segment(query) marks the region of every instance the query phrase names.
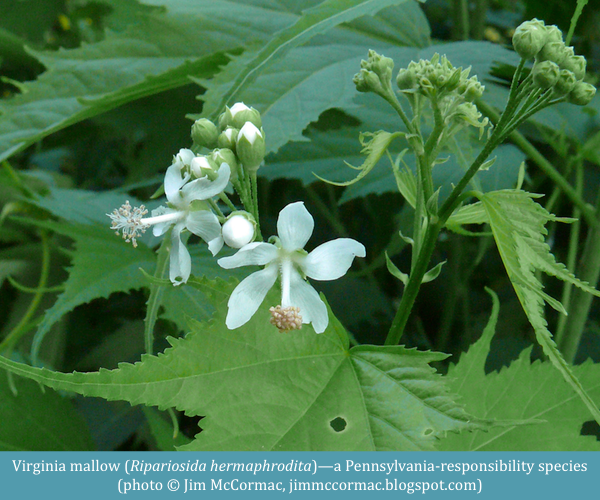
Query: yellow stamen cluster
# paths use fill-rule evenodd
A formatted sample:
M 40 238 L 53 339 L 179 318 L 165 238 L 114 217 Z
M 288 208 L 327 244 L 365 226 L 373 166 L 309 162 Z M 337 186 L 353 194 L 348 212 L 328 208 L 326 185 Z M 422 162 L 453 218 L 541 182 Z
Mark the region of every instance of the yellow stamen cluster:
M 278 328 L 282 332 L 287 332 L 293 330 L 299 330 L 302 326 L 302 317 L 300 314 L 300 308 L 292 306 L 283 308 L 279 305 L 278 306 L 269 308 L 271 314 L 270 323 Z
M 131 242 L 134 248 L 138 247 L 136 238 L 143 234 L 149 226 L 141 220 L 148 212 L 144 205 L 133 208 L 127 200 L 122 206 L 112 212 L 112 214 L 106 214 L 111 218 L 112 222 L 111 229 L 115 230 L 116 234 L 119 235 L 119 230 L 122 230 L 122 237 L 127 243 Z

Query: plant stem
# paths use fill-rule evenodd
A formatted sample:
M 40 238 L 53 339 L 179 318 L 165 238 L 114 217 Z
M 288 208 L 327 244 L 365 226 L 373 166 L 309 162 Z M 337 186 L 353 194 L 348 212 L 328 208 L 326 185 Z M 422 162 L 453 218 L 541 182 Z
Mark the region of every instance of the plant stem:
M 575 289 L 572 294 L 571 305 L 568 311 L 569 315 L 569 319 L 560 343 L 558 345 L 568 363 L 574 362 L 590 309 L 593 298 L 591 294 L 579 289 Z M 583 251 L 578 268 L 578 277 L 583 281 L 587 282 L 593 287 L 597 286 L 600 276 L 600 224 L 596 224 L 588 229 L 588 233 Z M 596 204 L 597 214 L 600 210 L 600 192 Z
M 440 231 L 443 225 L 438 222 L 429 224 L 426 231 L 416 264 L 412 270 L 409 280 L 406 286 L 399 306 L 385 341 L 385 345 L 396 345 L 400 340 L 419 291 L 422 279 L 425 274 Z
M 574 205 L 572 212 L 572 216 L 575 220 L 571 225 L 570 231 L 568 253 L 566 265 L 568 269 L 575 269 L 576 265 L 577 256 L 579 249 L 579 241 L 581 224 L 579 220 L 580 214 L 580 210 Z M 568 318 L 566 315 L 562 314 L 559 317 L 556 330 L 554 337 L 555 342 L 560 346 L 563 341 L 564 333 Z M 573 286 L 571 283 L 565 283 L 563 289 L 561 301 L 567 311 L 570 309 Z M 578 159 L 576 167 L 576 191 L 581 194 L 583 189 L 583 165 L 581 160 Z
M 257 172 L 255 171 L 250 174 L 251 186 L 253 215 L 256 222 L 256 241 L 262 241 L 262 236 L 260 226 L 259 212 L 258 203 L 258 193 Z
M 37 289 L 25 313 L 17 325 L 7 335 L 0 344 L 0 352 L 12 350 L 14 346 L 28 330 L 29 323 L 40 304 L 46 289 L 50 270 L 50 250 L 48 236 L 43 229 L 40 233 L 42 248 L 42 262 L 40 276 Z
M 454 0 L 453 5 L 453 38 L 457 40 L 469 40 L 469 17 L 468 0 Z
M 149 283 L 150 293 L 146 303 L 147 307 L 144 322 L 144 340 L 145 352 L 148 354 L 153 354 L 154 328 L 164 292 L 166 287 L 156 283 Z M 154 274 L 155 278 L 160 279 L 164 278 L 169 267 L 170 241 L 170 230 L 163 239 L 157 252 L 157 257 L 156 266 Z
M 483 37 L 485 25 L 486 16 L 488 5 L 488 0 L 477 0 L 473 17 L 472 30 L 471 29 L 472 38 L 476 40 L 481 40 Z
M 409 134 L 415 134 L 416 132 L 412 124 L 405 113 L 401 104 L 398 100 L 394 93 L 390 92 L 386 94 L 378 94 L 382 97 L 392 106 L 399 116 L 408 130 Z

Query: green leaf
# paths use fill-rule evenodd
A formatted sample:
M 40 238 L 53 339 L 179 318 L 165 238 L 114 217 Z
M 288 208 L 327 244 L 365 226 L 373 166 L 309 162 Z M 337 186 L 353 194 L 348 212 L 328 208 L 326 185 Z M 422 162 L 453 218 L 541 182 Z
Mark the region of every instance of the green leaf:
M 124 203 L 128 199 L 133 206 L 139 206 L 143 203 L 134 197 L 119 191 L 109 191 L 101 192 L 78 189 L 69 189 L 53 187 L 49 187 L 44 196 L 39 196 L 33 199 L 27 199 L 28 202 L 46 210 L 67 221 L 79 224 L 104 224 L 107 228 L 111 224 L 106 214 Z M 159 205 L 155 201 L 144 205 L 150 210 Z
M 360 346 L 349 349 L 347 334 L 330 311 L 330 324 L 323 334 L 317 336 L 309 325 L 292 334 L 282 333 L 270 325 L 268 306 L 279 301 L 279 292 L 272 291 L 262 307 L 246 325 L 233 331 L 224 326 L 228 298 L 236 282 L 189 280 L 212 298 L 217 313 L 209 323 L 190 322 L 191 333 L 182 339 L 168 339 L 173 347 L 155 357 L 146 355 L 135 365 L 121 364 L 118 370 L 67 374 L 27 366 L 0 357 L 0 366 L 49 386 L 111 400 L 123 399 L 135 404 L 155 405 L 162 409 L 173 407 L 191 416 L 202 415 L 202 431 L 185 450 L 431 450 L 437 436 L 446 432 L 476 428 L 479 424 L 462 411 L 447 392 L 443 380 L 428 364 L 446 358 L 446 354 L 418 351 L 398 346 Z
M 355 19 L 364 15 L 372 15 L 382 9 L 398 2 L 398 0 L 325 0 L 318 5 L 304 11 L 299 19 L 291 26 L 281 31 L 267 44 L 255 53 L 250 52 L 234 60 L 217 78 L 217 84 L 210 87 L 204 97 L 205 103 L 203 114 L 214 119 L 221 113 L 226 104 L 240 100 L 243 90 L 254 83 L 259 75 L 273 62 L 286 56 L 292 49 L 301 45 L 316 35 L 323 33 L 338 25 Z
M 552 363 L 572 387 L 586 405 L 596 420 L 600 423 L 600 411 L 559 351 L 547 326 L 543 309 L 545 301 L 558 311 L 565 312 L 561 303 L 544 292 L 542 283 L 536 278 L 535 271 L 542 271 L 600 297 L 600 292 L 574 277 L 564 265 L 556 261 L 544 239 L 546 232 L 545 225 L 548 221 L 566 221 L 551 214 L 533 200 L 537 195 L 518 190 L 505 190 L 478 195 L 487 213 L 494 237 L 506 270 L 524 310 L 535 331 L 537 340 Z
M 376 165 L 388 149 L 395 138 L 405 136 L 403 132 L 390 133 L 383 131 L 379 131 L 374 133 L 360 133 L 359 140 L 364 148 L 360 152 L 368 156 L 360 167 L 355 167 L 348 165 L 349 167 L 360 171 L 358 175 L 351 180 L 343 182 L 330 181 L 315 174 L 319 179 L 333 185 L 346 187 L 354 184 L 366 176 Z
M 316 121 L 320 114 L 330 108 L 356 108 L 354 101 L 356 93 L 352 78 L 366 54 L 367 48 L 376 48 L 387 53 L 388 49 L 399 46 L 423 47 L 429 45 L 429 25 L 419 6 L 413 2 L 404 3 L 386 8 L 375 17 L 364 16 L 348 24 L 342 25 L 311 41 L 310 46 L 303 46 L 290 49 L 302 40 L 295 38 L 284 43 L 280 47 L 272 46 L 263 48 L 234 60 L 213 80 L 201 82 L 209 91 L 198 97 L 205 101 L 204 116 L 214 117 L 223 110 L 227 98 L 233 91 L 232 82 L 242 74 L 251 74 L 251 78 L 243 81 L 228 104 L 234 100 L 247 102 L 261 112 L 267 143 L 267 152 L 274 152 L 289 141 L 305 141 L 302 132 L 310 122 Z M 296 25 L 280 34 L 280 41 L 286 40 L 297 27 Z M 406 57 L 407 64 L 417 51 L 413 49 L 399 49 L 411 55 Z M 263 57 L 270 58 L 256 72 L 252 64 L 261 62 Z M 304 22 L 315 21 L 316 17 L 309 15 Z M 375 2 L 380 8 L 387 2 Z M 280 50 L 289 51 L 283 58 Z M 315 29 L 322 30 L 325 26 L 317 25 Z M 332 9 L 333 2 L 327 2 Z
M 481 338 L 464 353 L 457 364 L 450 367 L 448 374 L 452 391 L 461 395 L 468 412 L 490 420 L 535 419 L 539 422 L 533 425 L 490 429 L 487 433 L 478 432 L 450 435 L 440 442 L 439 449 L 449 451 L 600 451 L 600 444 L 594 436 L 581 436 L 581 426 L 587 419 L 586 408 L 557 370 L 548 362 L 530 362 L 531 348 L 525 349 L 517 360 L 499 372 L 485 373 L 484 369 L 498 317 L 499 305 L 497 297 L 493 293 L 494 305 L 490 320 Z M 600 365 L 589 362 L 573 368 L 574 373 L 586 388 L 596 403 L 600 403 Z
M 138 289 L 148 284 L 140 269 L 153 273 L 156 259 L 154 252 L 141 243 L 136 249 L 124 242 L 105 226 L 57 223 L 49 221 L 27 221 L 36 225 L 56 232 L 73 239 L 75 243 L 72 266 L 69 270 L 69 277 L 65 283 L 65 290 L 58 298 L 56 302 L 44 315 L 35 335 L 32 350 L 34 357 L 38 353 L 42 340 L 54 323 L 77 306 L 98 298 L 107 298 L 110 294 Z
M 0 373 L 0 422 L 0 451 L 86 451 L 95 449 L 87 425 L 74 409 L 70 401 L 51 390 L 44 390 L 38 383 L 6 373 Z M 8 377 L 13 379 L 10 383 Z
M 198 0 L 192 1 L 162 0 L 154 3 L 166 7 L 159 11 L 142 6 L 134 21 L 122 32 L 109 31 L 103 41 L 74 49 L 51 52 L 30 52 L 48 69 L 35 81 L 24 84 L 24 92 L 0 103 L 0 159 L 4 159 L 48 135 L 80 121 L 94 116 L 136 99 L 188 84 L 190 75 L 200 78 L 207 78 L 213 75 L 226 60 L 224 51 L 236 51 L 254 43 L 267 43 L 273 33 L 294 22 L 297 18 L 266 1 L 224 1 Z M 239 27 L 239 19 L 244 19 L 244 28 Z
M 386 266 L 389 272 L 406 286 L 409 280 L 409 276 L 398 269 L 396 265 L 392 262 L 388 255 L 387 251 L 385 252 Z

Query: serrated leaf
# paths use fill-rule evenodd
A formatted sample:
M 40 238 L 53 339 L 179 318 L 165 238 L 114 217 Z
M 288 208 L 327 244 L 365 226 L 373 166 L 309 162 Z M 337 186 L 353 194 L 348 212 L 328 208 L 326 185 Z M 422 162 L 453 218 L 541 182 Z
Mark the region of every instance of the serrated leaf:
M 72 266 L 69 270 L 69 277 L 65 283 L 65 289 L 56 302 L 44 315 L 35 335 L 32 350 L 34 356 L 38 351 L 45 335 L 56 321 L 76 307 L 97 298 L 107 298 L 111 293 L 137 290 L 148 283 L 140 271 L 140 267 L 147 272 L 153 272 L 156 259 L 155 255 L 149 248 L 142 244 L 136 249 L 126 244 L 105 226 L 58 223 L 50 221 L 30 221 L 28 222 L 74 239 L 75 244 Z
M 267 143 L 267 152 L 274 152 L 290 141 L 305 141 L 302 132 L 310 122 L 316 121 L 320 114 L 330 108 L 350 109 L 356 107 L 354 100 L 356 92 L 352 79 L 366 53 L 366 48 L 375 48 L 386 53 L 392 45 L 397 53 L 404 53 L 407 64 L 417 52 L 414 48 L 400 49 L 396 46 L 424 47 L 429 45 L 429 25 L 418 5 L 412 2 L 404 2 L 383 10 L 377 17 L 364 16 L 349 25 L 342 25 L 311 41 L 311 45 L 294 48 L 287 53 L 285 57 L 269 61 L 268 67 L 262 67 L 254 82 L 244 81 L 243 86 L 235 96 L 235 100 L 247 102 L 261 112 Z M 243 65 L 261 55 L 257 51 L 254 56 L 248 53 L 239 61 L 235 59 L 224 71 L 211 81 L 202 82 L 209 92 L 198 97 L 206 101 L 205 116 L 215 116 L 222 111 L 224 104 L 221 99 L 229 92 L 231 84 L 238 74 L 250 68 Z
M 530 362 L 530 348 L 524 350 L 516 361 L 499 372 L 485 373 L 484 369 L 498 316 L 499 306 L 497 298 L 493 293 L 494 305 L 490 320 L 481 338 L 464 353 L 457 364 L 450 367 L 448 373 L 451 389 L 461 395 L 468 411 L 483 418 L 492 419 L 537 419 L 536 425 L 490 429 L 487 433 L 475 432 L 449 436 L 441 441 L 438 448 L 447 451 L 600 451 L 600 444 L 594 436 L 581 436 L 581 426 L 588 418 L 585 406 L 563 379 L 560 373 L 548 362 Z M 596 402 L 600 403 L 600 365 L 589 362 L 583 365 L 573 367 L 573 371 Z
M 246 88 L 253 84 L 261 73 L 271 64 L 277 60 L 282 58 L 294 48 L 300 46 L 314 36 L 325 32 L 339 24 L 353 20 L 364 15 L 372 15 L 382 9 L 398 2 L 398 0 L 324 0 L 323 2 L 304 11 L 301 16 L 294 24 L 278 33 L 269 43 L 256 52 L 247 53 L 236 59 L 218 76 L 216 85 L 211 86 L 203 98 L 205 102 L 204 115 L 213 119 L 223 110 L 226 104 L 231 104 L 241 99 L 241 95 Z
M 0 450 L 5 451 L 90 451 L 94 448 L 88 428 L 81 417 L 74 409 L 70 401 L 51 390 L 44 390 L 35 382 L 17 377 L 13 377 L 12 384 L 16 390 L 16 394 L 11 390 L 8 378 L 11 374 L 5 372 L 0 374 L 0 399 L 2 403 L 0 407 Z
M 217 313 L 208 325 L 191 321 L 191 332 L 183 339 L 169 339 L 173 347 L 155 357 L 146 355 L 135 365 L 121 364 L 118 370 L 65 374 L 26 366 L 0 357 L 0 366 L 50 386 L 111 400 L 123 399 L 135 404 L 155 405 L 161 408 L 173 407 L 192 415 L 203 415 L 201 432 L 185 450 L 375 450 L 379 449 L 414 450 L 431 449 L 438 434 L 453 430 L 471 429 L 480 425 L 463 412 L 446 391 L 443 380 L 428 364 L 445 358 L 446 354 L 418 351 L 398 346 L 361 346 L 348 349 L 348 336 L 330 311 L 330 324 L 323 334 L 317 336 L 309 325 L 291 335 L 280 332 L 269 324 L 268 305 L 279 301 L 279 294 L 272 290 L 265 303 L 247 324 L 237 330 L 228 330 L 224 325 L 229 295 L 236 283 L 189 280 L 189 284 L 197 286 L 211 296 Z
M 558 349 L 547 326 L 543 309 L 545 301 L 559 311 L 564 312 L 564 308 L 561 303 L 544 292 L 542 283 L 536 278 L 535 271 L 542 271 L 599 297 L 600 292 L 579 280 L 562 264 L 556 261 L 544 239 L 546 232 L 545 225 L 548 221 L 559 221 L 563 220 L 551 214 L 533 200 L 537 195 L 518 190 L 505 190 L 478 195 L 487 213 L 494 237 L 506 270 L 524 310 L 535 331 L 537 340 L 552 363 L 561 373 L 586 405 L 596 420 L 600 423 L 600 412 L 596 404 L 587 393 Z
M 246 2 L 198 0 L 192 1 L 162 0 L 158 2 L 143 2 L 167 7 L 158 11 L 144 7 L 124 32 L 107 32 L 105 40 L 75 49 L 32 53 L 47 69 L 36 81 L 25 84 L 25 92 L 1 103 L 0 132 L 0 159 L 5 159 L 51 133 L 130 101 L 190 83 L 189 76 L 208 78 L 225 62 L 224 52 L 237 50 L 254 43 L 263 43 L 269 40 L 274 32 L 294 22 L 297 17 L 265 1 Z M 239 19 L 244 19 L 243 29 L 239 23 Z

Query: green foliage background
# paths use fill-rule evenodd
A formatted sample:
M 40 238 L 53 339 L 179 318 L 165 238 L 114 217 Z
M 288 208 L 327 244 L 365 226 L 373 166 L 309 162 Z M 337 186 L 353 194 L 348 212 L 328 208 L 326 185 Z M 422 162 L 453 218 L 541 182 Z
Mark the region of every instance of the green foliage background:
M 434 255 L 435 263 L 448 260 L 437 280 L 424 287 L 401 346 L 381 347 L 403 288 L 386 270 L 385 252 L 398 268 L 408 269 L 407 245 L 398 232 L 409 234 L 412 209 L 398 194 L 394 177 L 384 158 L 361 182 L 342 189 L 319 183 L 317 176 L 342 182 L 357 175 L 343 164 L 361 165 L 360 131 L 403 130 L 402 124 L 376 96 L 357 93 L 352 78 L 369 48 L 393 58 L 398 68 L 437 52 L 446 54 L 455 66 L 469 67 L 486 84 L 485 104 L 502 110 L 510 84 L 502 72 L 518 63 L 507 36 L 525 12 L 544 17 L 537 2 L 523 2 L 513 12 L 492 1 L 484 25 L 500 34 L 499 44 L 480 39 L 474 27 L 470 40 L 449 40 L 437 15 L 450 10 L 446 2 L 417 3 L 411 0 L 239 1 L 167 0 L 25 1 L 0 17 L 0 51 L 4 98 L 0 101 L 0 287 L 0 399 L 0 450 L 170 449 L 213 450 L 600 450 L 596 436 L 581 435 L 600 403 L 598 322 L 595 308 L 587 319 L 575 367 L 562 365 L 551 337 L 559 319 L 543 311 L 544 300 L 557 307 L 561 287 L 540 277 L 541 271 L 586 289 L 556 262 L 569 261 L 568 233 L 549 212 L 578 217 L 568 198 L 557 196 L 531 151 L 516 139 L 498 148 L 493 168 L 478 173 L 471 186 L 482 199 L 474 216 L 457 224 L 482 234 L 475 239 L 445 231 Z M 277 214 L 288 202 L 304 199 L 318 222 L 311 246 L 336 236 L 353 237 L 367 245 L 368 260 L 339 282 L 318 284 L 330 306 L 330 326 L 318 337 L 309 326 L 294 334 L 280 334 L 268 325 L 268 299 L 247 326 L 231 332 L 224 325 L 227 296 L 249 269 L 232 273 L 219 267 L 203 245 L 191 245 L 195 277 L 187 287 L 162 287 L 163 268 L 157 240 L 147 233 L 136 250 L 109 232 L 106 214 L 128 199 L 135 205 L 149 199 L 178 149 L 189 146 L 190 117 L 216 118 L 225 104 L 242 101 L 261 111 L 269 155 L 259 173 L 263 235 L 274 234 Z M 598 98 L 584 109 L 560 105 L 536 115 L 521 131 L 578 188 L 581 199 L 593 203 L 598 190 Z M 444 154 L 448 161 L 435 167 L 434 180 L 442 201 L 483 146 L 476 136 L 464 132 Z M 498 194 L 515 187 L 522 161 L 529 164 L 525 187 L 555 200 L 547 211 L 525 194 Z M 510 196 L 538 216 L 527 227 L 507 206 L 496 214 L 491 206 Z M 539 248 L 530 256 L 520 246 L 531 230 Z M 594 228 L 588 224 L 573 241 L 593 240 Z M 584 28 L 575 45 L 588 50 L 593 44 Z M 154 331 L 153 354 L 145 354 L 144 334 Z M 585 395 L 587 407 L 564 379 L 572 372 L 575 388 Z M 568 176 L 577 169 L 569 158 L 577 158 L 585 182 Z M 142 413 L 112 400 L 147 405 Z M 95 423 L 103 415 L 115 424 L 104 430 Z M 510 26 L 496 20 L 502 11 L 516 21 Z M 495 290 L 493 311 L 485 285 Z M 536 336 L 549 360 L 533 346 Z M 597 70 L 597 61 L 589 57 L 587 69 Z M 552 249 L 544 243 L 547 222 Z M 173 418 L 181 429 L 173 440 Z M 533 329 L 518 304 L 523 301 Z M 568 267 L 581 275 L 573 258 Z

